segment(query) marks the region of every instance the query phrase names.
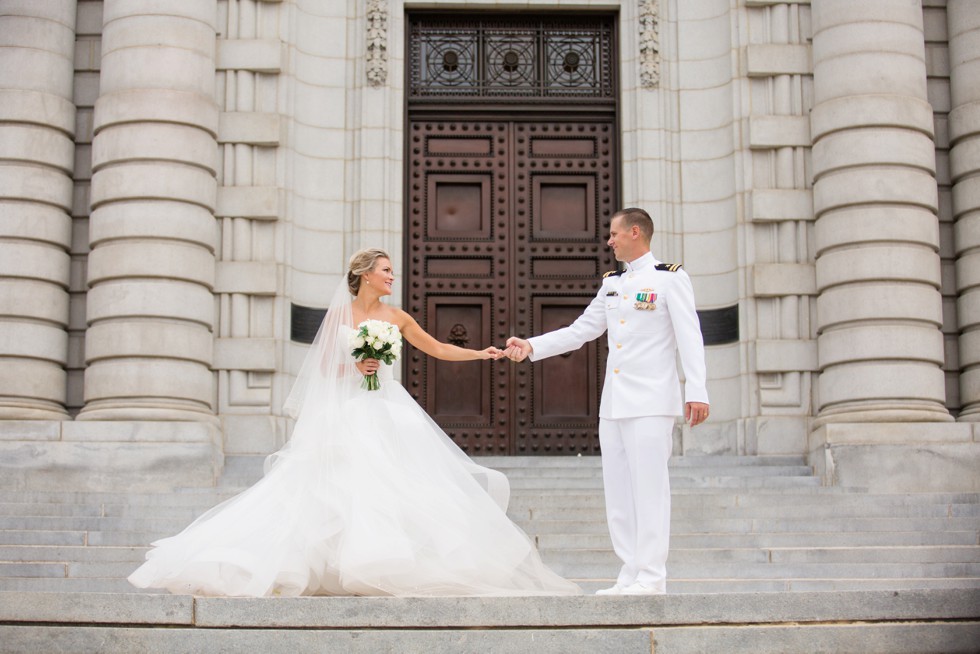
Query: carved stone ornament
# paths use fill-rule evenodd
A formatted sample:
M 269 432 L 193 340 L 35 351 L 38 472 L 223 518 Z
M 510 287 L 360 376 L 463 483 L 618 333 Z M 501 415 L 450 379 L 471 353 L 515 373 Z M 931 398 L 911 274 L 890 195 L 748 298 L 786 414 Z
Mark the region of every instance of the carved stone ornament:
M 640 79 L 642 88 L 654 89 L 659 87 L 660 79 L 659 12 L 659 0 L 639 0 L 638 6 Z
M 387 76 L 387 56 L 388 22 L 389 13 L 388 0 L 367 0 L 366 74 L 369 85 L 373 87 L 383 86 L 386 82 Z

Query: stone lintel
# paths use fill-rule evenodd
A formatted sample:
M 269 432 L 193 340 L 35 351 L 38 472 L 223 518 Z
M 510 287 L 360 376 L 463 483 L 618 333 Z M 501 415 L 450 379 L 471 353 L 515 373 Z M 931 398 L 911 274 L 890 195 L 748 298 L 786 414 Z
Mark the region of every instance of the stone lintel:
M 809 118 L 805 116 L 751 116 L 749 120 L 749 140 L 751 149 L 769 149 L 787 147 L 807 147 L 811 145 L 809 129 Z
M 859 489 L 880 493 L 923 492 L 980 492 L 980 445 L 973 425 L 958 423 L 896 422 L 867 422 L 863 423 L 832 423 L 823 425 L 811 433 L 809 439 L 809 462 L 825 485 Z
M 755 296 L 760 297 L 773 297 L 797 295 L 817 295 L 815 267 L 813 264 L 758 264 L 753 267 L 753 277 Z
M 748 77 L 762 77 L 786 74 L 810 74 L 812 70 L 809 46 L 792 44 L 754 44 L 746 47 L 748 72 Z M 763 4 L 777 4 L 767 2 Z
M 817 349 L 817 344 L 815 340 L 761 340 L 756 342 L 756 368 L 758 372 L 781 372 L 814 371 L 818 370 Z
M 217 139 L 219 143 L 240 143 L 261 146 L 277 146 L 280 142 L 280 119 L 279 114 L 254 112 L 222 112 L 219 117 L 219 123 Z
M 255 72 L 272 73 L 280 73 L 282 66 L 282 43 L 277 39 L 219 39 L 217 43 L 216 60 L 216 70 L 247 70 Z
M 277 264 L 273 262 L 218 262 L 216 272 L 215 293 L 240 293 L 254 295 L 275 295 L 278 288 Z
M 275 338 L 217 338 L 214 343 L 214 358 L 213 369 L 218 370 L 241 370 L 274 372 L 277 368 L 277 361 L 275 343 Z
M 811 0 L 745 0 L 745 7 L 766 7 L 784 4 L 790 5 L 794 4 L 805 5 L 810 5 Z
M 762 222 L 792 220 L 814 221 L 812 194 L 810 190 L 762 189 L 754 189 L 751 193 L 751 218 L 753 222 Z
M 216 217 L 232 217 L 247 218 L 257 220 L 278 220 L 280 213 L 280 195 L 278 187 L 268 186 L 243 186 L 239 187 L 218 187 L 217 194 L 217 203 L 215 213 Z

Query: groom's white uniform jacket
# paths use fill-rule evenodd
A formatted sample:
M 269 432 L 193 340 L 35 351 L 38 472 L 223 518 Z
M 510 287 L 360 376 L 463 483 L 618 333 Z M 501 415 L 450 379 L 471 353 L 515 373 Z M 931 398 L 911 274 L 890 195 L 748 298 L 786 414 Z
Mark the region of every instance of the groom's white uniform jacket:
M 622 273 L 607 274 L 597 295 L 578 319 L 570 326 L 529 339 L 533 349 L 530 359 L 539 360 L 571 351 L 607 332 L 609 352 L 600 408 L 600 418 L 607 419 L 683 415 L 683 401 L 708 403 L 703 340 L 689 276 L 678 266 L 660 263 L 649 253 L 628 264 Z M 677 366 L 677 352 L 685 374 L 685 396 L 682 401 Z

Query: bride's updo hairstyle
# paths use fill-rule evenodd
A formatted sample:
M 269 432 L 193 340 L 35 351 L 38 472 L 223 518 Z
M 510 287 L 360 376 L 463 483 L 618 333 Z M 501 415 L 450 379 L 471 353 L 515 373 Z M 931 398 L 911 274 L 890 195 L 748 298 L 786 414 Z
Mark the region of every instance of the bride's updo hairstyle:
M 378 259 L 383 258 L 391 259 L 387 252 L 378 248 L 367 248 L 357 252 L 350 258 L 347 275 L 347 280 L 349 291 L 352 296 L 357 296 L 362 280 L 362 275 L 369 273 L 374 269 Z

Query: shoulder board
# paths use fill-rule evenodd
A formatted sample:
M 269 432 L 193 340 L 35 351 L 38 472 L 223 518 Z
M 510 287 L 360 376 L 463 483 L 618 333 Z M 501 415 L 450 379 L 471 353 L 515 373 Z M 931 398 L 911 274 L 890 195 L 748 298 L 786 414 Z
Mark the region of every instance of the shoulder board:
M 682 264 L 661 263 L 656 265 L 656 270 L 661 271 L 677 272 L 682 266 Z
M 609 271 L 603 274 L 603 278 L 611 277 L 620 276 L 622 275 L 624 271 L 622 270 L 612 270 L 614 271 Z

